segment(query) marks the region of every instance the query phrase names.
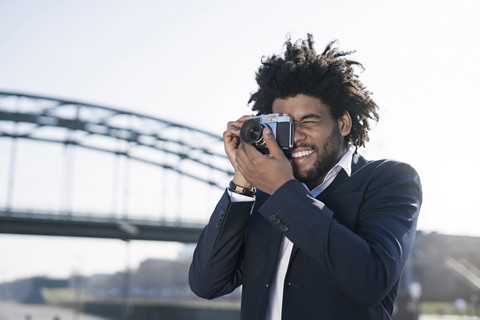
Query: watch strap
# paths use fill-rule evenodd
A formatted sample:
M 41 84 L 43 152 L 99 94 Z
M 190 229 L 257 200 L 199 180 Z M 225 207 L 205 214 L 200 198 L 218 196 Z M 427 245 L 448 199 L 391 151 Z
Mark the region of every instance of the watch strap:
M 250 188 L 252 189 L 247 188 L 237 185 L 231 181 L 230 180 L 229 189 L 231 191 L 240 194 L 252 197 L 254 196 L 256 191 L 255 187 Z

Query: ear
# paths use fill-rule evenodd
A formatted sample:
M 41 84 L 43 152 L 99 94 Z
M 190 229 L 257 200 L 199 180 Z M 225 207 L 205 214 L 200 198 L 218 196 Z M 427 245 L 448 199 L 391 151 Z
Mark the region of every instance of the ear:
M 337 121 L 340 133 L 344 137 L 350 134 L 352 126 L 352 120 L 350 115 L 348 111 L 345 111 L 345 112 Z

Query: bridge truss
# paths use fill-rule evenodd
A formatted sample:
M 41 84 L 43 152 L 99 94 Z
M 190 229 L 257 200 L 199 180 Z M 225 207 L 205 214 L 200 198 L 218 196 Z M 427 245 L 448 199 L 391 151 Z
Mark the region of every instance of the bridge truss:
M 137 215 L 129 211 L 126 205 L 118 211 L 119 203 L 128 198 L 128 191 L 122 192 L 118 189 L 121 184 L 126 191 L 129 187 L 128 170 L 132 163 L 139 163 L 173 173 L 177 182 L 165 178 L 163 189 L 170 189 L 170 195 L 163 194 L 163 201 L 184 202 L 181 196 L 199 192 L 198 188 L 192 190 L 178 182 L 183 178 L 191 185 L 193 181 L 201 186 L 206 197 L 214 190 L 222 190 L 233 173 L 223 150 L 223 142 L 220 136 L 188 126 L 147 115 L 69 100 L 12 92 L 0 92 L 0 140 L 8 140 L 10 144 L 9 151 L 4 143 L 2 155 L 9 157 L 7 173 L 0 181 L 5 187 L 5 200 L 0 205 L 0 233 L 39 234 L 52 235 L 195 242 L 203 222 L 188 222 L 183 218 L 161 218 L 139 219 Z M 64 170 L 61 191 L 62 204 L 56 209 L 23 208 L 15 195 L 23 191 L 16 187 L 19 171 L 16 167 L 18 154 L 18 143 L 25 140 L 40 144 L 54 144 L 64 148 Z M 75 195 L 73 176 L 76 149 L 88 150 L 100 154 L 110 154 L 116 162 L 123 161 L 124 172 L 117 172 L 113 174 L 111 210 L 100 215 L 79 212 L 72 199 Z M 31 181 L 42 188 L 42 181 Z M 123 183 L 118 181 L 120 175 L 125 177 Z M 28 161 L 35 161 L 35 155 Z

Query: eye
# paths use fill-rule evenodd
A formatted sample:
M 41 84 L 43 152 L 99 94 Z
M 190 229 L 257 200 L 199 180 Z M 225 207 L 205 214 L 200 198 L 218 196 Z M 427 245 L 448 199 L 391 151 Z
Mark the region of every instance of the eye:
M 306 120 L 299 122 L 297 125 L 301 127 L 309 127 L 317 125 L 321 122 L 320 121 L 312 120 Z

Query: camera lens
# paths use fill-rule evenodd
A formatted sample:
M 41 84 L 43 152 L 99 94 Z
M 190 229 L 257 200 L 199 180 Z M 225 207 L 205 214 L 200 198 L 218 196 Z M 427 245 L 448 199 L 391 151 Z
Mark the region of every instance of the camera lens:
M 260 141 L 262 138 L 262 133 L 263 127 L 257 120 L 253 119 L 249 119 L 242 125 L 240 133 L 241 139 L 245 142 L 249 144 L 253 144 Z

